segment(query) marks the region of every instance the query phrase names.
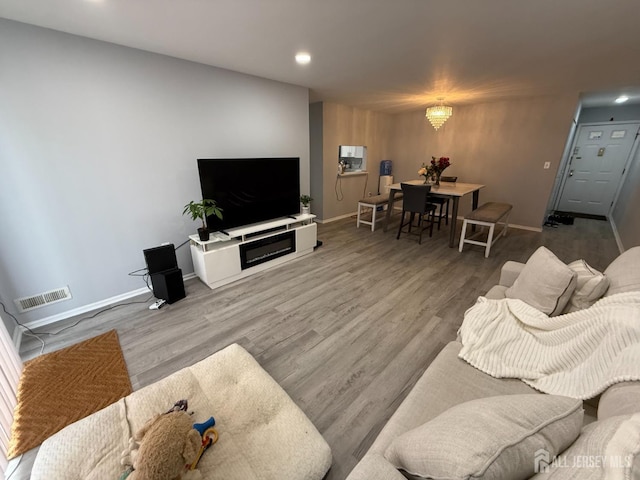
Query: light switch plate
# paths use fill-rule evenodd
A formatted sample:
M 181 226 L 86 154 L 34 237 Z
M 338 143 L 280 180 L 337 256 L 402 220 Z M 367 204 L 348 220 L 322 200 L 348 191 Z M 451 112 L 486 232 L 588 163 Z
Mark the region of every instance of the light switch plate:
M 543 168 L 545 169 L 549 169 L 550 167 L 550 162 L 546 162 L 545 161 L 544 166 Z

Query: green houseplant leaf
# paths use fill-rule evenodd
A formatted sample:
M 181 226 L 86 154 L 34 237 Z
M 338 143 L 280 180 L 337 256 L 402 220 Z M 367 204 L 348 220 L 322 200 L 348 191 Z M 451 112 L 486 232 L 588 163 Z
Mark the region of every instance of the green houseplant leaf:
M 199 202 L 191 201 L 186 205 L 184 206 L 183 215 L 188 214 L 194 221 L 199 220 L 202 222 L 202 229 L 207 229 L 206 220 L 208 216 L 214 215 L 221 220 L 223 217 L 222 213 L 223 209 L 217 206 L 216 201 L 209 199 L 204 199 Z

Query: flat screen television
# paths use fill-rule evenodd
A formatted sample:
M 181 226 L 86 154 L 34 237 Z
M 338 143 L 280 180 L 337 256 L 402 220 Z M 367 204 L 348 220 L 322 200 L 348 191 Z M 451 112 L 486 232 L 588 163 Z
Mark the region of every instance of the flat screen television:
M 218 231 L 293 215 L 300 214 L 300 161 L 298 157 L 281 158 L 202 159 L 198 159 L 198 167 L 203 198 L 215 200 L 218 206 L 223 209 L 223 220 L 211 215 L 207 220 L 209 230 Z

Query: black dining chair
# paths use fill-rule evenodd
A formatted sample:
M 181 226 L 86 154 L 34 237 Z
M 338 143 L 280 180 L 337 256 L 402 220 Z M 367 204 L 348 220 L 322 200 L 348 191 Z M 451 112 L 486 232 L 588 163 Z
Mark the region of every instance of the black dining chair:
M 434 216 L 436 206 L 427 202 L 428 195 L 431 189 L 431 185 L 415 185 L 403 183 L 401 185 L 403 196 L 403 206 L 401 220 L 397 235 L 398 240 L 402 231 L 403 227 L 407 226 L 407 233 L 419 235 L 419 244 L 421 244 L 422 234 L 425 229 L 430 228 L 429 236 L 431 237 L 433 232 Z M 418 218 L 417 226 L 420 231 L 417 233 L 412 233 L 411 230 L 415 220 L 416 214 Z M 405 223 L 405 213 L 409 213 L 409 221 Z
M 437 220 L 438 231 L 440 229 L 442 217 L 445 219 L 445 223 L 448 227 L 449 209 L 449 197 L 440 197 L 430 194 L 428 198 L 428 203 L 435 204 L 438 208 L 438 213 L 434 216 Z M 457 176 L 441 176 L 440 180 L 441 184 L 443 182 L 455 183 L 457 180 Z

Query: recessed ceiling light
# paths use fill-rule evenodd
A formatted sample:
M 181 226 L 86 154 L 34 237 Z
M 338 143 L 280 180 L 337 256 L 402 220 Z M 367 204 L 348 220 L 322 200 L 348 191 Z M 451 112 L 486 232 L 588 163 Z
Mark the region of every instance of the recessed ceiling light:
M 623 103 L 629 100 L 629 97 L 627 96 L 622 95 L 615 99 L 615 103 L 619 103 L 617 104 Z
M 303 52 L 296 54 L 295 59 L 297 63 L 302 65 L 310 63 L 311 59 L 311 57 L 308 53 L 304 53 Z

